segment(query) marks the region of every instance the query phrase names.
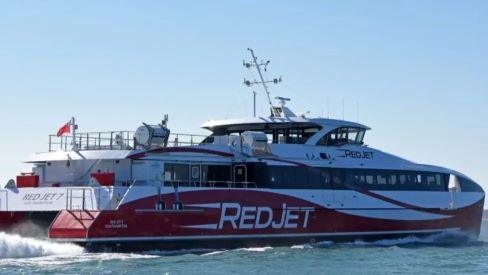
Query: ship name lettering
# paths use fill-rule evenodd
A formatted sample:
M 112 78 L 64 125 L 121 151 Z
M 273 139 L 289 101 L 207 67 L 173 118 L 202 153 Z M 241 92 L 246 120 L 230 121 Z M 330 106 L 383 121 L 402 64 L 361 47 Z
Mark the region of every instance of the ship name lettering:
M 64 195 L 61 193 L 42 193 L 44 194 L 38 193 L 28 193 L 30 194 L 25 194 L 22 200 L 27 201 L 49 201 L 58 200 Z
M 362 151 L 344 150 L 344 155 L 343 157 L 357 158 L 366 159 L 373 159 L 373 152 Z
M 292 228 L 307 228 L 309 220 L 310 213 L 316 210 L 312 207 L 291 207 L 283 204 L 281 209 L 273 211 L 272 208 L 263 206 L 259 207 L 253 206 L 242 206 L 237 203 L 222 203 L 221 208 L 221 214 L 218 229 L 223 229 L 225 225 L 230 225 L 234 229 L 260 229 L 271 228 L 275 229 Z

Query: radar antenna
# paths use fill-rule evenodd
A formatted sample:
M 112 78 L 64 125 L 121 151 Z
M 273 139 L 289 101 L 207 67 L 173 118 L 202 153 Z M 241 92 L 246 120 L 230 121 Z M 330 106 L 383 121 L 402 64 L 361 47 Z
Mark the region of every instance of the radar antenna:
M 280 117 L 281 115 L 279 111 L 273 106 L 267 84 L 270 83 L 279 84 L 277 83 L 283 82 L 281 76 L 272 80 L 265 80 L 262 73 L 261 67 L 263 67 L 265 72 L 270 62 L 269 60 L 265 62 L 263 61 L 258 62 L 253 50 L 250 48 L 246 49 L 250 52 L 253 60 L 250 62 L 243 61 L 243 66 L 249 69 L 254 66 L 258 72 L 260 78 L 260 82 L 255 80 L 251 81 L 244 78 L 244 84 L 249 87 L 256 84 L 262 84 L 263 88 L 267 95 L 269 106 L 270 104 L 271 116 L 274 117 Z

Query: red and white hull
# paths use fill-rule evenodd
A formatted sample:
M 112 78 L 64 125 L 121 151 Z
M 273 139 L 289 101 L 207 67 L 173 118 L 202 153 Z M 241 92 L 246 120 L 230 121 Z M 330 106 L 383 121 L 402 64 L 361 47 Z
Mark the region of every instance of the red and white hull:
M 156 196 L 137 199 L 123 204 L 116 211 L 61 211 L 49 230 L 49 237 L 58 240 L 79 243 L 93 249 L 110 247 L 118 250 L 177 249 L 186 247 L 197 248 L 222 248 L 255 245 L 294 244 L 327 240 L 344 241 L 381 239 L 415 235 L 420 236 L 445 232 L 461 232 L 471 238 L 478 238 L 484 199 L 483 194 L 472 193 L 469 197 L 476 200 L 452 210 L 414 205 L 381 195 L 374 197 L 355 191 L 342 191 L 350 194 L 350 199 L 369 200 L 378 204 L 365 207 L 347 207 L 330 208 L 320 192 L 284 190 L 280 192 L 265 190 L 241 190 L 201 190 L 181 191 L 180 200 L 184 205 L 184 210 L 155 210 Z M 171 206 L 174 201 L 174 194 L 165 194 L 163 198 L 167 206 Z M 345 199 L 341 205 L 353 205 L 351 201 Z M 406 198 L 409 194 L 397 194 Z

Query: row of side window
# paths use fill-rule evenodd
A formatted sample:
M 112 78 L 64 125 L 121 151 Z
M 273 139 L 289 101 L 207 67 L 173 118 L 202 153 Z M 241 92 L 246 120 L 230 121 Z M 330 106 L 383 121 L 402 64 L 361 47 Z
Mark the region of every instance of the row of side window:
M 447 191 L 448 174 L 412 171 L 390 170 L 356 169 L 328 168 L 306 167 L 278 166 L 268 166 L 268 188 L 285 189 L 341 189 L 360 188 L 370 190 L 383 190 L 438 191 Z
M 432 191 L 448 191 L 449 175 L 441 173 L 400 170 L 366 169 L 325 168 L 319 167 L 297 166 L 270 166 L 263 163 L 249 163 L 240 165 L 246 167 L 245 177 L 238 181 L 249 182 L 261 188 L 284 189 L 326 189 L 347 190 L 353 188 L 372 190 Z M 197 164 L 165 163 L 164 167 L 166 184 L 178 183 L 211 182 L 216 187 L 225 187 L 233 180 L 232 173 L 232 166 L 228 165 Z M 459 178 L 460 189 L 464 192 L 483 192 L 480 186 L 469 179 Z

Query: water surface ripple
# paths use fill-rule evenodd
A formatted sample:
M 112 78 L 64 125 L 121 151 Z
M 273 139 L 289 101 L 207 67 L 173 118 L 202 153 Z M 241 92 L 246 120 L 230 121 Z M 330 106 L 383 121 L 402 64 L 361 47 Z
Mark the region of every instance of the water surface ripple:
M 441 235 L 424 238 L 407 238 L 379 241 L 371 243 L 359 242 L 340 244 L 328 242 L 298 245 L 290 247 L 261 247 L 214 251 L 208 250 L 152 251 L 140 254 L 102 253 L 87 253 L 79 247 L 69 244 L 56 244 L 48 241 L 25 238 L 0 232 L 0 273 L 5 274 L 73 273 L 90 274 L 164 274 L 247 274 L 251 273 L 268 274 L 302 274 L 306 273 L 321 274 L 341 273 L 347 274 L 488 274 L 488 220 L 484 220 L 480 240 L 471 243 L 458 236 L 447 236 Z

